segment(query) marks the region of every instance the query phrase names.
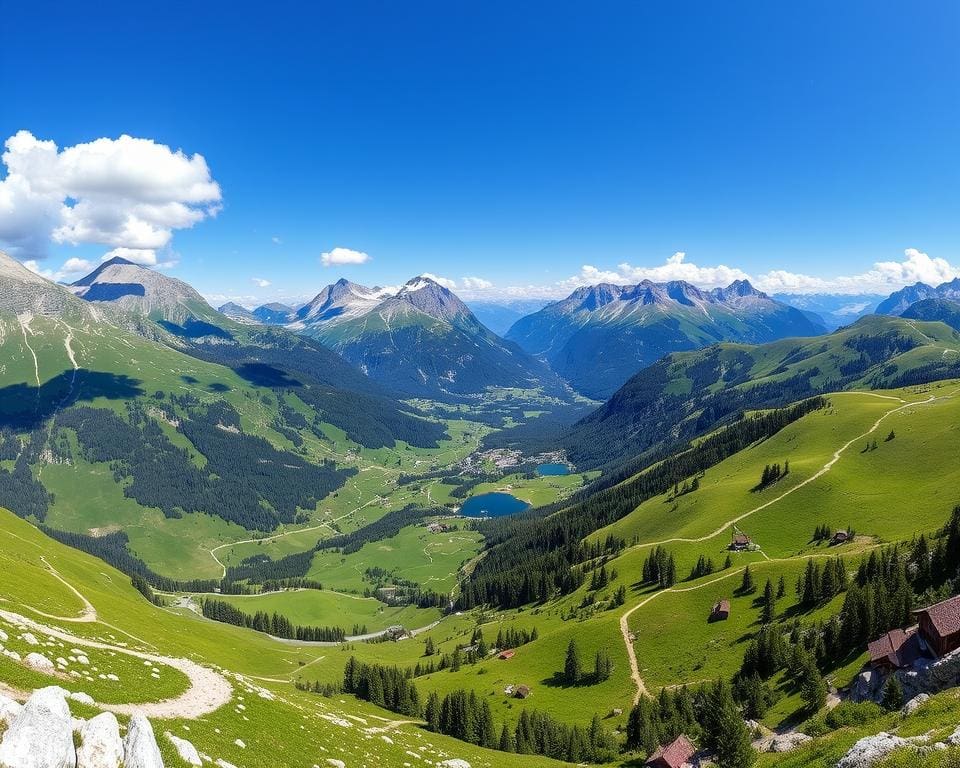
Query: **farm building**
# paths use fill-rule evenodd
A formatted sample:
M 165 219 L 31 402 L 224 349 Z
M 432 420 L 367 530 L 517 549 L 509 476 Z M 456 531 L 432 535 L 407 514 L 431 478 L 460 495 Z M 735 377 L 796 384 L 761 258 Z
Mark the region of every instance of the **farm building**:
M 918 624 L 905 630 L 895 629 L 868 644 L 870 665 L 880 671 L 887 672 L 911 666 L 920 657 L 941 657 L 960 648 L 960 595 L 912 612 L 918 619 Z
M 734 534 L 728 549 L 735 551 L 744 551 L 748 549 L 752 542 L 749 536 L 741 532 L 739 532 Z
M 708 620 L 711 622 L 725 620 L 729 618 L 730 610 L 730 605 L 729 600 L 723 599 L 716 603 L 712 609 Z
M 646 765 L 652 768 L 680 768 L 691 765 L 691 760 L 696 753 L 696 749 L 687 737 L 682 734 L 673 741 L 660 747 L 648 758 Z
M 925 608 L 913 611 L 918 618 L 919 626 L 919 634 L 932 651 L 938 656 L 946 655 L 960 647 L 960 596 L 956 596 Z
M 914 627 L 906 630 L 896 629 L 867 644 L 871 666 L 885 673 L 910 666 L 917 659 L 924 655 L 926 649 L 923 640 L 917 632 L 918 628 Z
M 528 698 L 531 694 L 531 690 L 528 686 L 524 685 L 519 685 L 515 687 L 513 694 L 515 698 L 524 699 Z
M 508 660 L 512 658 L 515 654 L 515 650 L 504 650 L 499 653 L 498 658 L 502 660 Z
M 846 543 L 850 538 L 848 531 L 836 531 L 831 539 L 831 545 L 836 545 Z

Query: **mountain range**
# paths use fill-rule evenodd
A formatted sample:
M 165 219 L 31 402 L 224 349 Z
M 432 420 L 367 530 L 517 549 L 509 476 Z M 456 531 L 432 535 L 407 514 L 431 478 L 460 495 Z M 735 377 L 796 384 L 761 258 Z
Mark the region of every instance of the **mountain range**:
M 893 293 L 876 307 L 876 314 L 893 315 L 902 315 L 909 307 L 917 302 L 929 299 L 942 299 L 960 301 L 960 277 L 951 281 L 942 283 L 936 287 L 920 282 L 902 289 Z
M 528 389 L 543 388 L 546 393 L 562 396 L 566 387 L 548 366 L 487 329 L 453 292 L 428 277 L 415 277 L 398 289 L 370 288 L 343 280 L 326 287 L 312 300 L 296 311 L 294 319 L 287 327 L 323 343 L 357 365 L 374 380 L 388 383 L 395 390 L 410 396 L 446 399 L 478 395 L 490 387 Z
M 637 371 L 671 352 L 694 349 L 723 341 L 761 343 L 789 336 L 815 336 L 827 331 L 820 319 L 773 299 L 742 280 L 707 292 L 681 280 L 662 283 L 646 281 L 630 286 L 603 284 L 576 289 L 570 296 L 516 322 L 505 336 L 530 354 L 542 358 L 577 390 L 592 398 L 606 399 Z

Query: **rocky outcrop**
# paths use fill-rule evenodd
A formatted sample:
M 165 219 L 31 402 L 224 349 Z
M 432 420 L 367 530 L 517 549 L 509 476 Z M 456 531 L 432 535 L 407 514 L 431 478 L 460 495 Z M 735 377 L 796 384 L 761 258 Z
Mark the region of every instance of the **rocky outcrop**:
M 192 743 L 167 731 L 163 735 L 175 748 L 181 760 L 190 765 L 197 767 L 202 766 L 202 761 L 198 752 Z
M 883 680 L 883 676 L 875 670 L 865 670 L 858 675 L 853 682 L 850 688 L 850 698 L 853 702 L 878 701 L 881 695 Z
M 768 752 L 780 753 L 789 752 L 810 741 L 811 737 L 805 733 L 797 732 L 793 732 L 775 736 L 770 742 Z
M 0 693 L 0 721 L 8 725 L 0 740 L 0 768 L 131 768 L 163 768 L 163 762 L 149 721 L 140 713 L 131 718 L 125 739 L 121 739 L 119 722 L 113 713 L 105 712 L 87 720 L 72 717 L 67 700 L 86 703 L 94 701 L 84 694 L 70 693 L 56 685 L 35 691 L 23 706 Z M 190 765 L 201 766 L 199 754 L 188 742 L 184 742 L 192 752 L 183 749 L 171 738 L 182 758 Z M 78 736 L 76 745 L 73 734 Z
M 14 700 L 0 693 L 0 721 L 9 727 L 20 713 L 22 706 Z
M 911 715 L 922 705 L 929 700 L 930 695 L 922 692 L 905 703 L 900 712 L 901 716 L 906 717 Z
M 50 687 L 34 691 L 3 737 L 0 747 L 0 768 L 76 768 L 77 760 L 73 740 L 71 715 L 65 699 L 66 691 L 58 687 Z
M 124 762 L 124 750 L 117 719 L 111 712 L 104 712 L 85 722 L 80 732 L 81 744 L 77 749 L 77 768 L 118 768 Z
M 55 666 L 53 662 L 45 656 L 39 653 L 31 652 L 24 659 L 24 663 L 29 667 L 35 670 L 47 673 L 51 673 L 55 670 Z
M 837 764 L 837 768 L 870 768 L 894 750 L 905 747 L 924 744 L 927 738 L 922 736 L 907 738 L 896 736 L 886 732 L 882 732 L 878 734 L 860 739 L 853 746 L 840 760 Z
M 895 673 L 903 689 L 906 698 L 910 699 L 921 693 L 931 694 L 951 688 L 960 686 L 960 649 L 937 659 L 919 659 L 911 668 L 899 670 Z
M 465 760 L 457 758 L 442 761 L 436 764 L 438 768 L 471 768 L 470 763 Z
M 163 768 L 163 763 L 151 724 L 145 716 L 136 712 L 130 719 L 124 743 L 124 768 Z

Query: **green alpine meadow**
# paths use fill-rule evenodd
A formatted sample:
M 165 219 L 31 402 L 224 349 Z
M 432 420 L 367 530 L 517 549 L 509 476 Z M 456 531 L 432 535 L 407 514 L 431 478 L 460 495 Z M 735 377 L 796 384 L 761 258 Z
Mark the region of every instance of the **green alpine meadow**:
M 960 768 L 960 99 L 960 7 L 953 3 L 598 3 L 223 3 L 36 3 L 0 3 L 0 679 L 0 768 Z

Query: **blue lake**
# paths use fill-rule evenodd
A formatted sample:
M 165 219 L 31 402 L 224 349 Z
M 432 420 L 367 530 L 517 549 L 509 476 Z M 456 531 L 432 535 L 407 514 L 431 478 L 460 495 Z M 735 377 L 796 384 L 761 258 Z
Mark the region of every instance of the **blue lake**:
M 494 492 L 474 496 L 467 499 L 460 509 L 460 514 L 467 517 L 497 517 L 510 515 L 525 510 L 529 505 L 525 502 L 508 493 Z
M 542 476 L 561 476 L 570 474 L 569 468 L 566 464 L 558 463 L 544 463 L 537 466 L 537 473 Z

